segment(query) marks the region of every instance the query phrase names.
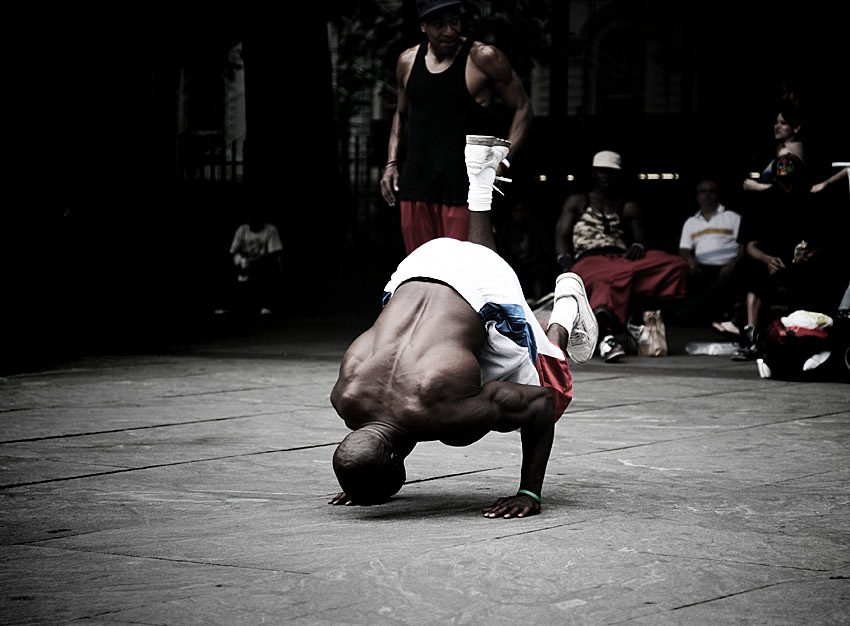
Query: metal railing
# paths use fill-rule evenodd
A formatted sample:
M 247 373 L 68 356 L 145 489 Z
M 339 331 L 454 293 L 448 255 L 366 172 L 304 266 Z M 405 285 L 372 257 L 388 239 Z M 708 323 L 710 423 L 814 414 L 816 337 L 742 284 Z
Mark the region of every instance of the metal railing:
M 223 133 L 218 131 L 195 131 L 183 133 L 176 138 L 176 178 L 181 181 L 203 181 L 217 183 L 238 183 L 243 181 L 244 169 L 245 139 L 226 142 Z

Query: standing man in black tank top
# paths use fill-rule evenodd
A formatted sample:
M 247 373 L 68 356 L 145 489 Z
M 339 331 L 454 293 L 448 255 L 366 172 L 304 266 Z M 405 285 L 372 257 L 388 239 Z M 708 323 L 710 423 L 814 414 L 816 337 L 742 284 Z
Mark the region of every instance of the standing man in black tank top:
M 461 2 L 457 0 L 417 0 L 421 30 L 426 36 L 426 41 L 401 53 L 397 62 L 398 99 L 388 146 L 388 159 L 381 180 L 382 196 L 390 206 L 399 205 L 402 234 L 407 254 L 431 239 L 445 236 L 463 240 L 467 239 L 469 214 L 467 204 L 468 182 L 463 153 L 467 134 L 506 136 L 505 129 L 488 128 L 487 109 L 497 96 L 513 114 L 507 138 L 511 143 L 511 155 L 515 155 L 527 135 L 532 117 L 530 100 L 521 81 L 502 52 L 496 48 L 461 36 Z M 501 176 L 510 165 L 506 160 L 497 174 Z

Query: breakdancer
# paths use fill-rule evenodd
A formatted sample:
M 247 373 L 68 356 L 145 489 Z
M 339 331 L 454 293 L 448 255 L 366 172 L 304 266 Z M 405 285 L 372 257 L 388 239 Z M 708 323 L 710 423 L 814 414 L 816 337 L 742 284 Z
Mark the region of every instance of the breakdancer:
M 508 153 L 510 142 L 486 136 L 468 136 L 465 153 L 469 182 L 469 241 L 441 238 L 425 243 L 403 260 L 385 287 L 384 307 L 372 327 L 356 339 L 346 352 L 330 400 L 351 431 L 334 451 L 333 467 L 343 491 L 331 500 L 331 504 L 378 504 L 386 501 L 401 488 L 406 478 L 404 461 L 418 441 L 439 441 L 450 446 L 468 446 L 490 432 L 520 431 L 523 455 L 518 493 L 498 500 L 483 511 L 486 517 L 523 517 L 540 513 L 542 487 L 553 440 L 554 425 L 572 399 L 572 379 L 565 352 L 579 364 L 592 357 L 599 332 L 580 277 L 571 273 L 560 274 L 556 282 L 554 306 L 545 332 L 526 301 L 515 273 L 497 253 L 489 214 L 496 169 Z

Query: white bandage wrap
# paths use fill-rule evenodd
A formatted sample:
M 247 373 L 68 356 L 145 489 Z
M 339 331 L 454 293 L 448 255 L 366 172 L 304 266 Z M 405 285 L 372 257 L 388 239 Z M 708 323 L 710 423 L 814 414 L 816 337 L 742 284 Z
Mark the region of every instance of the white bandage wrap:
M 494 176 L 491 176 L 491 182 L 484 184 L 472 184 L 472 180 L 470 180 L 470 186 L 468 194 L 468 208 L 472 211 L 487 211 L 491 210 L 492 202 Z

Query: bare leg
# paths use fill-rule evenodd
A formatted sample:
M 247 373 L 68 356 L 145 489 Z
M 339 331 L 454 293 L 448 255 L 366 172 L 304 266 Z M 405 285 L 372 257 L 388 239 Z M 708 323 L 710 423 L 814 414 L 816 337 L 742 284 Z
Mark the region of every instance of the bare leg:
M 760 313 L 762 303 L 761 298 L 752 292 L 748 292 L 746 298 L 747 324 L 749 326 L 756 327 Z
M 761 297 L 752 292 L 748 292 L 746 298 L 747 325 L 743 328 L 739 342 L 740 347 L 733 356 L 732 359 L 738 361 L 750 360 L 756 358 L 757 352 L 755 337 L 756 326 L 759 319 L 762 303 Z
M 546 335 L 551 342 L 559 346 L 562 350 L 566 352 L 569 340 L 569 336 L 568 332 L 564 327 L 557 323 L 551 323 L 546 330 Z
M 491 219 L 489 211 L 470 211 L 468 241 L 479 244 L 496 251 L 496 246 Z

